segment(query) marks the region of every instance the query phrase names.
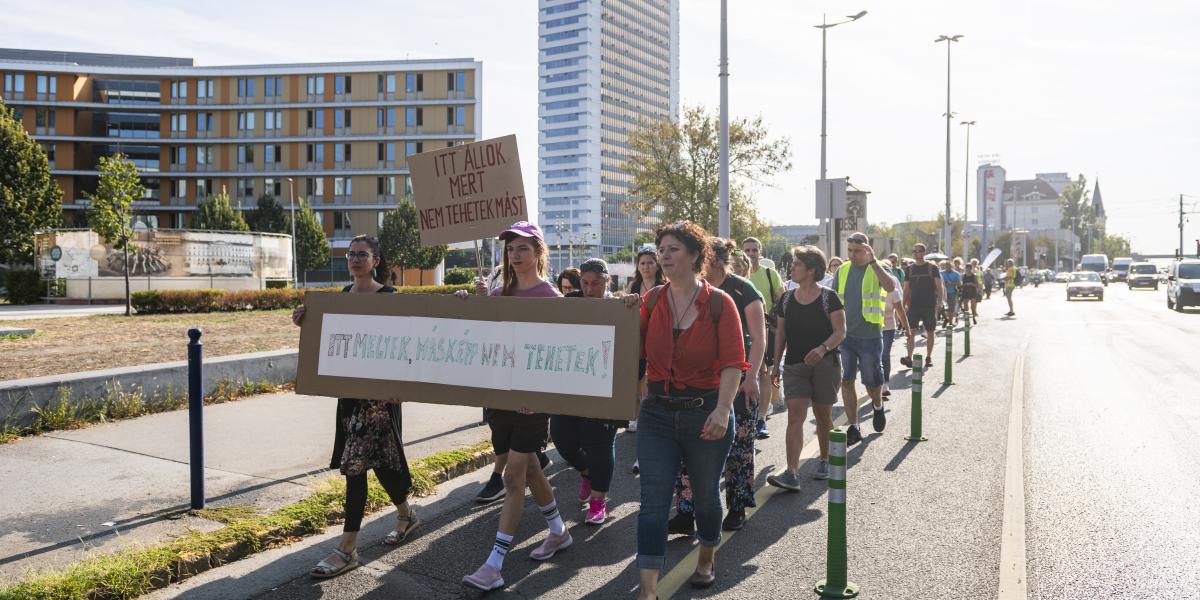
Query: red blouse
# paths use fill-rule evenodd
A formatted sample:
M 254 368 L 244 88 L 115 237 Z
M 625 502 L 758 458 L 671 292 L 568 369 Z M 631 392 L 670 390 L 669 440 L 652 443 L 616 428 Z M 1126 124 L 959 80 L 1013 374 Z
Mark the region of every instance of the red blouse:
M 706 281 L 702 281 L 702 287 L 696 295 L 695 303 L 696 319 L 676 340 L 672 334 L 674 319 L 668 297 L 669 283 L 661 289 L 652 314 L 648 314 L 646 302 L 642 303 L 640 325 L 642 340 L 641 357 L 647 360 L 647 381 L 663 381 L 667 390 L 681 390 L 688 386 L 703 389 L 718 389 L 720 382 L 720 373 L 724 368 L 734 367 L 746 372 L 750 365 L 746 362 L 740 319 L 736 304 L 729 294 L 721 294 L 724 305 L 718 323 L 714 325 L 708 303 L 714 288 Z

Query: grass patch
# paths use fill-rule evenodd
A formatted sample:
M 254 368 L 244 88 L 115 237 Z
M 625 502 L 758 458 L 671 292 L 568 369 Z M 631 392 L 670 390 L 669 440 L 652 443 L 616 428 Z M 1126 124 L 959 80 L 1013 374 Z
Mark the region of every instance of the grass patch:
M 14 334 L 9 333 L 0 335 L 0 342 L 9 341 L 20 340 L 24 340 L 32 338 L 36 336 L 37 332 L 36 331 L 32 333 Z
M 85 559 L 62 570 L 34 573 L 23 581 L 0 590 L 0 600 L 64 600 L 80 598 L 129 599 L 182 580 L 208 569 L 325 529 L 343 519 L 342 508 L 345 492 L 344 477 L 332 477 L 318 483 L 308 497 L 263 516 L 247 505 L 232 505 L 201 510 L 193 514 L 223 523 L 224 527 L 211 532 L 191 531 L 160 546 L 132 548 Z M 441 452 L 412 463 L 415 495 L 424 496 L 434 492 L 436 482 L 424 490 L 416 487 L 416 480 L 443 480 L 449 471 L 471 463 L 491 446 L 485 441 L 463 449 Z M 376 512 L 392 505 L 386 493 L 373 474 L 369 478 L 367 513 Z

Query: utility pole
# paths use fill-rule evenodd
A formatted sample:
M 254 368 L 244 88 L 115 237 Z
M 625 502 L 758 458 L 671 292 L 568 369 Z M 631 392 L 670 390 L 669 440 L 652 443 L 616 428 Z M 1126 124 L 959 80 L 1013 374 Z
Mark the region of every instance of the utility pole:
M 827 40 L 827 30 L 833 27 L 858 20 L 867 14 L 865 10 L 853 15 L 849 15 L 847 20 L 828 24 L 823 14 L 823 21 L 821 25 L 814 26 L 822 31 L 822 48 L 821 63 L 822 67 L 821 108 L 820 180 L 825 180 L 827 176 L 826 146 L 827 130 L 827 62 L 826 58 Z M 838 245 L 835 239 L 837 235 L 836 219 L 832 217 L 832 205 L 827 225 L 827 255 L 831 257 L 835 255 Z
M 1179 194 L 1179 218 L 1178 222 L 1179 234 L 1179 257 L 1181 260 L 1184 256 L 1184 215 L 1183 202 L 1184 194 Z
M 969 159 L 970 145 L 970 131 L 972 126 L 977 122 L 973 120 L 971 121 L 964 121 L 959 124 L 966 126 L 966 138 L 964 162 L 964 219 L 962 235 L 962 248 L 961 255 L 966 260 L 970 260 L 970 255 L 967 238 L 967 228 L 969 204 L 970 158 Z M 981 261 L 983 250 L 981 246 Z
M 963 35 L 955 35 L 951 36 L 941 35 L 934 43 L 946 41 L 947 45 L 947 83 L 946 94 L 947 98 L 945 115 L 946 121 L 945 175 L 945 209 L 943 229 L 943 252 L 949 256 L 950 251 L 951 231 L 951 192 L 950 188 L 951 180 L 950 170 L 951 154 L 951 121 L 952 117 L 951 106 L 951 44 L 960 40 Z
M 728 55 L 727 32 L 727 0 L 721 0 L 720 11 L 720 58 L 719 69 L 720 91 L 719 186 L 719 236 L 728 239 L 730 234 L 729 176 L 729 126 L 728 103 Z

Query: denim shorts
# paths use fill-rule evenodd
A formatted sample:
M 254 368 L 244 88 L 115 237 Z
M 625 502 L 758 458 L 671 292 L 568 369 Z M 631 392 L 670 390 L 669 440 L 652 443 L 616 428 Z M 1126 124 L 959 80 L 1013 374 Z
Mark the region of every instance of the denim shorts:
M 842 381 L 854 381 L 856 374 L 861 374 L 862 383 L 869 388 L 881 387 L 884 382 L 882 366 L 883 338 L 858 338 L 847 336 L 840 346 L 843 371 L 842 372 Z

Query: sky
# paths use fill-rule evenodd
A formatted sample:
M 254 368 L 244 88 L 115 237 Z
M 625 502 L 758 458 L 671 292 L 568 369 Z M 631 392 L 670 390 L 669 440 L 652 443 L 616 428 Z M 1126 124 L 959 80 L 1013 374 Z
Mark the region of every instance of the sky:
M 1175 0 L 1132 3 L 1109 0 L 1014 0 L 988 3 L 938 0 L 821 2 L 781 0 L 729 0 L 730 110 L 733 117 L 761 115 L 773 135 L 790 139 L 794 168 L 756 193 L 761 214 L 774 224 L 815 223 L 813 180 L 819 177 L 820 85 L 820 32 L 811 25 L 867 9 L 863 19 L 828 31 L 828 173 L 870 191 L 868 221 L 887 222 L 934 218 L 945 202 L 946 48 L 933 42 L 940 34 L 963 34 L 952 50 L 951 199 L 956 217 L 964 211 L 964 171 L 970 171 L 970 218 L 975 219 L 974 170 L 986 158 L 1005 166 L 1010 180 L 1032 178 L 1036 172 L 1067 172 L 1100 181 L 1110 232 L 1126 234 L 1141 253 L 1172 253 L 1178 242 L 1177 213 L 1180 193 L 1186 210 L 1200 212 L 1200 187 L 1193 170 L 1200 155 L 1200 3 Z M 127 0 L 105 4 L 68 0 L 42 3 L 0 0 L 0 47 L 192 57 L 200 65 L 432 58 L 472 58 L 483 61 L 483 138 L 517 133 L 528 193 L 536 195 L 537 85 L 537 3 L 533 0 L 359 1 L 339 4 L 301 0 L 286 3 L 209 1 Z M 684 106 L 703 105 L 716 111 L 719 95 L 719 0 L 681 0 L 681 96 Z M 1200 237 L 1199 212 L 1185 226 L 1185 249 Z M 976 120 L 968 156 L 961 120 Z

